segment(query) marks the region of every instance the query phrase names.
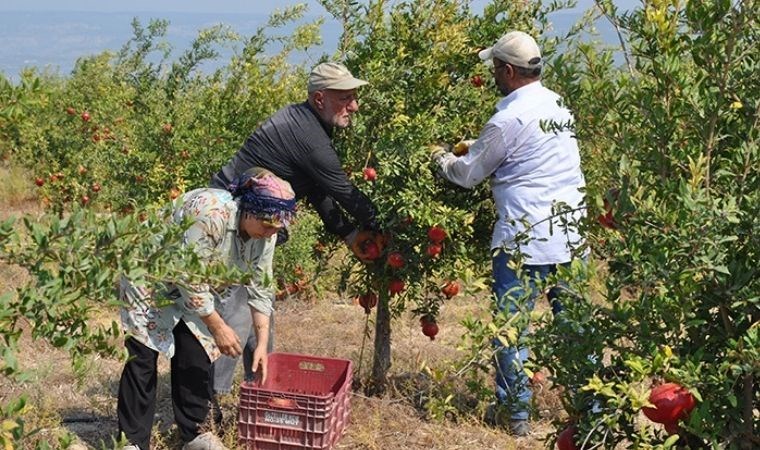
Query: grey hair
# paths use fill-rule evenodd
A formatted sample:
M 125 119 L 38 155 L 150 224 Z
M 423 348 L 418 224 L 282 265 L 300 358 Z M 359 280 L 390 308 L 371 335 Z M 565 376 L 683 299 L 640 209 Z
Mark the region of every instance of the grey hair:
M 541 76 L 542 67 L 540 66 L 533 68 L 526 68 L 512 65 L 519 76 L 526 78 L 536 78 Z

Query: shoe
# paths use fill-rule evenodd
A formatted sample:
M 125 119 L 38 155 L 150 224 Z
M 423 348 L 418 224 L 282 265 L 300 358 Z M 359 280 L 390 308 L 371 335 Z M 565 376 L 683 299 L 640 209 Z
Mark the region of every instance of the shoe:
M 131 444 L 130 444 L 123 447 L 122 446 L 122 450 L 140 450 L 140 449 L 137 445 Z
M 530 426 L 527 420 L 512 420 L 509 424 L 509 429 L 511 434 L 515 436 L 528 436 L 530 433 Z
M 490 426 L 499 428 L 501 427 L 505 427 L 507 423 L 506 414 L 498 404 L 494 403 L 490 403 L 485 412 L 484 419 L 483 419 L 486 424 Z
M 228 450 L 217 436 L 210 432 L 206 432 L 197 436 L 196 438 L 191 441 L 184 444 L 181 450 Z
M 490 426 L 498 428 L 502 428 L 508 430 L 511 435 L 518 436 L 528 436 L 530 433 L 530 426 L 528 420 L 515 420 L 509 418 L 509 412 L 505 407 L 492 402 L 487 408 L 484 417 L 484 422 Z

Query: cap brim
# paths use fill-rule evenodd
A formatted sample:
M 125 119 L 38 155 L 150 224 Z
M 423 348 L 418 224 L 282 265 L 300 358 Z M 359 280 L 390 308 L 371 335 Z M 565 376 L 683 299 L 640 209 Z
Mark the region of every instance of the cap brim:
M 368 82 L 360 79 L 352 78 L 353 79 L 348 79 L 340 81 L 336 83 L 328 85 L 325 89 L 342 90 L 351 90 L 369 84 Z
M 493 63 L 493 47 L 488 47 L 478 53 L 479 58 L 487 64 L 485 65 L 492 65 Z

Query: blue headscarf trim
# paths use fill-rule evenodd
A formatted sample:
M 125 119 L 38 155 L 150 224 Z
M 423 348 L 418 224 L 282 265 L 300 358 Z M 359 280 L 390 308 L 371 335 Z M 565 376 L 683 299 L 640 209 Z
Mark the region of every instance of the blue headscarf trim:
M 293 219 L 295 215 L 296 203 L 296 199 L 283 199 L 257 194 L 252 191 L 245 191 L 240 197 L 240 209 L 245 212 L 249 212 L 257 217 L 268 220 L 275 219 L 287 226 Z
M 288 226 L 295 217 L 296 211 L 296 200 L 290 184 L 264 169 L 256 167 L 248 170 L 228 186 L 228 190 L 239 202 L 239 207 L 241 211 L 253 214 L 255 217 Z

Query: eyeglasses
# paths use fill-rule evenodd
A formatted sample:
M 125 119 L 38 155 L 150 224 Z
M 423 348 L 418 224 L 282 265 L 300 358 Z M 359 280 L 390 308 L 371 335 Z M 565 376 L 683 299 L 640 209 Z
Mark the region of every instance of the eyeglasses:
M 358 97 L 355 90 L 351 90 L 347 92 L 340 90 L 334 90 L 328 89 L 322 92 L 330 93 L 331 98 L 342 104 L 347 104 L 356 101 L 358 104 Z

